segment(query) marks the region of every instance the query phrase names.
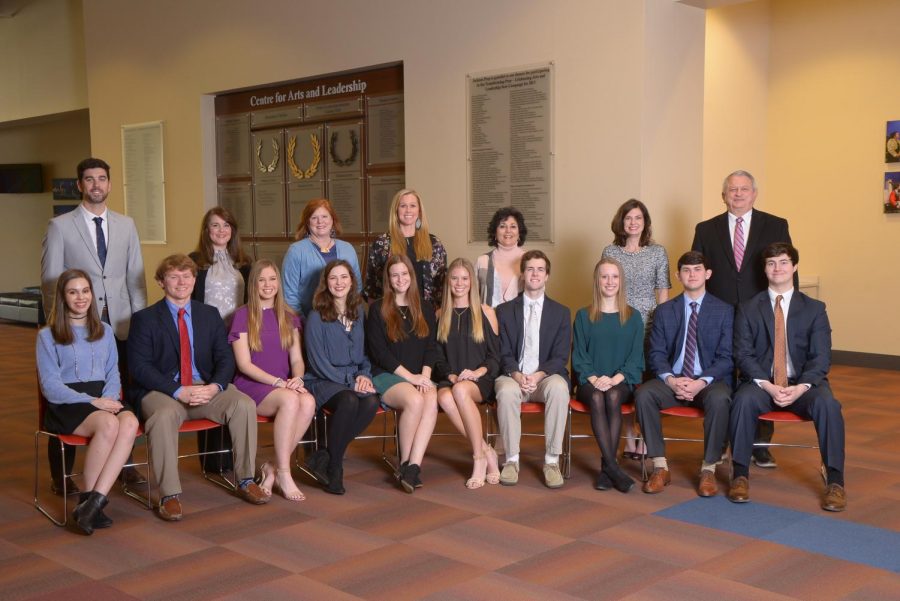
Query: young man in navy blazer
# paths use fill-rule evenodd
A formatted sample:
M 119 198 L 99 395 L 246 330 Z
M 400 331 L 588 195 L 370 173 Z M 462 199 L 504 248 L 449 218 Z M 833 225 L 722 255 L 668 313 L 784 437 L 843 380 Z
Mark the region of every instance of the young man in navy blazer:
M 235 476 L 238 480 L 237 496 L 252 504 L 263 504 L 270 499 L 253 481 L 257 436 L 255 403 L 231 384 L 235 369 L 235 361 L 228 342 L 224 323 L 216 309 L 191 299 L 197 271 L 197 265 L 186 255 L 176 254 L 163 259 L 156 271 L 156 281 L 164 291 L 166 297 L 153 305 L 136 313 L 132 319 L 128 349 L 130 370 L 149 442 L 153 471 L 160 488 L 159 517 L 170 522 L 182 519 L 180 496 L 182 490 L 178 473 L 178 429 L 184 420 L 204 418 L 228 426 L 233 443 L 235 462 Z
M 498 422 L 506 453 L 506 459 L 499 481 L 504 485 L 515 485 L 518 481 L 521 432 L 521 403 L 526 402 L 540 402 L 545 404 L 545 435 L 546 447 L 543 471 L 545 483 L 549 488 L 560 488 L 564 482 L 559 463 L 568 411 L 570 385 L 567 368 L 572 340 L 572 323 L 569 309 L 546 296 L 545 291 L 551 268 L 550 261 L 542 251 L 532 250 L 523 254 L 520 264 L 524 285 L 524 292 L 514 299 L 498 306 L 497 315 L 500 330 L 502 375 L 495 382 Z
M 712 274 L 702 253 L 690 251 L 679 257 L 677 276 L 684 289 L 683 293 L 656 308 L 650 337 L 648 363 L 656 378 L 641 385 L 635 393 L 636 409 L 654 469 L 643 490 L 646 494 L 660 493 L 671 481 L 661 426 L 660 410 L 681 405 L 701 408 L 704 412 L 704 456 L 697 490 L 700 497 L 712 497 L 718 492 L 715 469 L 727 440 L 733 376 L 732 341 L 734 311 L 732 306 L 706 291 L 706 283 Z
M 749 500 L 749 465 L 758 415 L 775 410 L 788 411 L 814 421 L 826 480 L 821 505 L 826 511 L 843 511 L 846 507 L 844 484 L 844 423 L 840 403 L 834 398 L 827 379 L 831 358 L 831 329 L 824 303 L 809 297 L 794 287 L 794 277 L 799 259 L 798 251 L 788 243 L 776 243 L 767 247 L 762 254 L 769 288 L 739 306 L 735 319 L 734 356 L 741 382 L 734 396 L 731 417 L 733 476 L 728 499 L 740 504 Z

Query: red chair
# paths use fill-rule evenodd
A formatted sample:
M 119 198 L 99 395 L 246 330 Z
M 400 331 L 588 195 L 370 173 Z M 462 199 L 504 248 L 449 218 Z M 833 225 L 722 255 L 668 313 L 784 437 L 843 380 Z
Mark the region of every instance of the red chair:
M 758 419 L 775 423 L 798 423 L 811 422 L 811 419 L 805 418 L 788 411 L 783 411 L 775 410 L 760 415 Z M 769 442 L 767 443 L 754 443 L 754 447 L 791 447 L 798 448 L 819 449 L 818 445 L 783 443 L 775 443 Z
M 593 438 L 593 434 L 573 434 L 573 414 L 589 414 L 590 410 L 588 406 L 574 398 L 571 398 L 569 404 L 568 416 L 566 428 L 565 446 L 563 454 L 564 456 L 565 469 L 564 474 L 566 479 L 571 477 L 571 465 L 572 443 L 573 439 L 580 438 Z M 635 411 L 634 403 L 628 403 L 621 406 L 621 415 L 632 415 Z M 632 438 L 639 441 L 639 436 L 632 437 L 622 436 L 622 438 L 627 439 Z

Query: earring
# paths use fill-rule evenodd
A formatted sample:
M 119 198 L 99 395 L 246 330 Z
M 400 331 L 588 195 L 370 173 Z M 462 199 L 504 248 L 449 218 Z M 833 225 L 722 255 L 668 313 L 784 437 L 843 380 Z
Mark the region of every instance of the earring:
M 335 228 L 332 228 L 330 232 L 331 239 L 336 237 L 336 232 Z
M 422 222 L 420 218 L 417 218 L 416 222 L 415 223 L 415 228 L 416 230 L 420 230 L 422 226 Z

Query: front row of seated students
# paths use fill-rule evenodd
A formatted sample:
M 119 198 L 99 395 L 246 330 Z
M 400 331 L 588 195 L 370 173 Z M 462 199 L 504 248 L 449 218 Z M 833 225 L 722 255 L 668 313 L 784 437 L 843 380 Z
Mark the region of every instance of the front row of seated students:
M 639 314 L 624 302 L 624 270 L 615 260 L 603 257 L 594 270 L 592 303 L 576 313 L 573 344 L 569 309 L 545 295 L 551 264 L 544 253 L 533 249 L 522 256 L 523 294 L 491 311 L 479 298 L 472 264 L 461 258 L 450 264 L 439 320 L 420 299 L 409 260 L 403 255 L 390 257 L 383 275 L 385 296 L 366 312 L 352 266 L 339 259 L 325 265 L 302 336 L 299 321 L 284 304 L 277 267 L 271 261 L 259 260 L 252 269 L 247 304 L 236 312 L 229 336 L 217 310 L 191 299 L 197 267 L 185 254 L 166 257 L 155 272 L 165 298 L 134 315 L 128 349 L 136 401 L 149 439 L 153 473 L 160 490 L 159 516 L 168 521 L 182 518 L 177 456 L 179 425 L 186 419 L 205 418 L 227 425 L 233 441 L 238 496 L 251 504 L 265 504 L 276 489 L 289 501 L 305 498 L 290 475 L 290 455 L 319 409 L 328 415 L 328 443 L 308 457 L 306 466 L 328 493 L 343 494 L 343 457 L 350 442 L 367 428 L 382 403 L 400 412 L 400 486 L 409 493 L 421 486 L 420 469 L 440 405 L 472 445 L 473 467 L 466 487 L 518 483 L 522 402 L 545 403 L 544 483 L 552 489 L 564 485 L 560 462 L 570 394 L 567 366 L 570 346 L 578 399 L 590 408 L 592 429 L 603 459 L 594 487 L 628 492 L 635 482 L 616 463 L 622 407 L 638 385 L 643 367 L 643 325 Z M 659 306 L 649 339 L 649 365 L 655 376 L 633 394 L 654 470 L 642 490 L 658 494 L 670 483 L 659 410 L 681 404 L 704 409 L 704 451 L 697 492 L 703 498 L 717 494 L 715 470 L 730 439 L 734 471 L 727 498 L 738 504 L 749 500 L 749 462 L 757 418 L 766 411 L 786 410 L 815 422 L 826 481 L 821 507 L 831 512 L 845 509 L 843 416 L 827 382 L 831 347 L 830 328 L 824 304 L 793 288 L 799 255 L 792 245 L 776 242 L 762 253 L 769 289 L 739 306 L 737 312 L 704 290 L 711 272 L 700 252 L 686 252 L 678 261 L 678 277 L 685 292 Z M 50 431 L 92 437 L 84 471 L 85 488 L 73 513 L 73 524 L 85 534 L 113 523 L 103 512 L 107 493 L 128 456 L 137 428 L 136 411 L 121 402 L 116 350 L 109 327 L 98 320 L 90 281 L 81 270 L 69 270 L 60 277 L 48 327 L 39 333 L 37 354 L 41 387 L 49 402 L 44 426 Z M 477 403 L 488 401 L 494 393 L 505 458 L 501 471 L 495 451 L 483 439 Z M 263 463 L 259 485 L 254 480 L 258 414 L 274 418 L 275 464 Z M 735 393 L 731 385 L 735 366 L 740 374 Z M 299 348 L 305 342 L 308 372 Z

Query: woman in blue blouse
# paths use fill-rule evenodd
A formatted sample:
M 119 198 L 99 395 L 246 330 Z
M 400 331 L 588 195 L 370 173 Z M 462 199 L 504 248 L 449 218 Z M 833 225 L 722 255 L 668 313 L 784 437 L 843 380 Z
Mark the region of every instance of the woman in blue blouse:
M 590 408 L 592 430 L 602 453 L 602 468 L 595 485 L 599 491 L 614 487 L 621 492 L 627 492 L 634 486 L 634 480 L 624 473 L 617 463 L 616 456 L 622 424 L 621 406 L 630 396 L 634 386 L 639 384 L 643 368 L 643 323 L 639 313 L 625 302 L 625 278 L 622 266 L 614 259 L 604 257 L 595 266 L 592 304 L 577 311 L 574 327 L 573 368 L 577 378 L 577 399 Z
M 321 272 L 328 262 L 339 259 L 347 262 L 361 288 L 361 278 L 357 256 L 352 245 L 336 238 L 342 233 L 340 221 L 329 200 L 323 198 L 309 201 L 302 212 L 295 236 L 298 241 L 290 246 L 283 261 L 282 276 L 285 299 L 289 306 L 304 317 L 310 312 Z
M 342 260 L 328 262 L 323 270 L 313 300 L 313 309 L 306 320 L 304 341 L 307 354 L 308 366 L 304 381 L 307 389 L 315 397 L 317 406 L 330 412 L 328 442 L 327 448 L 318 450 L 307 459 L 306 466 L 328 493 L 344 495 L 343 478 L 343 458 L 347 447 L 353 439 L 366 429 L 376 414 L 379 403 L 372 380 L 370 363 L 365 354 L 364 329 L 365 304 L 358 291 L 358 282 L 349 263 Z
M 48 402 L 43 424 L 47 431 L 60 434 L 73 434 L 90 438 L 83 473 L 85 490 L 72 514 L 73 522 L 82 533 L 90 535 L 94 529 L 108 527 L 113 523 L 102 511 L 108 502 L 107 495 L 131 452 L 139 423 L 132 410 L 120 400 L 121 390 L 115 341 L 111 327 L 99 320 L 90 278 L 82 270 L 68 269 L 57 280 L 54 304 L 50 311 L 47 326 L 39 332 L 37 346 L 37 364 L 41 389 Z

